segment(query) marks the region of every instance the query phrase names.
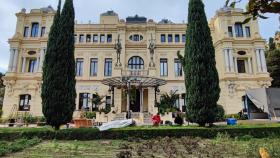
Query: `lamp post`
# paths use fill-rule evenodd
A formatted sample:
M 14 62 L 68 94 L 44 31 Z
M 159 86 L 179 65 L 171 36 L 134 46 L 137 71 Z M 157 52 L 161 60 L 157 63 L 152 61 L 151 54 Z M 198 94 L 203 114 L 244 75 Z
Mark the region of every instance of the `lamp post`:
M 128 80 L 127 81 L 127 119 L 130 119 L 131 118 L 130 109 L 130 85 L 131 83 L 130 82 L 132 81 Z

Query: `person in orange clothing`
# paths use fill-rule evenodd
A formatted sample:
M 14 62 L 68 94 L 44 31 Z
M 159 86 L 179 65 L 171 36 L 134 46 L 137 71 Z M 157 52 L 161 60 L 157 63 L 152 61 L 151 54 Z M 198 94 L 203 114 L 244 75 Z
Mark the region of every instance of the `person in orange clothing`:
M 159 126 L 161 122 L 160 114 L 158 112 L 156 116 L 155 114 L 152 118 L 152 121 L 154 126 Z

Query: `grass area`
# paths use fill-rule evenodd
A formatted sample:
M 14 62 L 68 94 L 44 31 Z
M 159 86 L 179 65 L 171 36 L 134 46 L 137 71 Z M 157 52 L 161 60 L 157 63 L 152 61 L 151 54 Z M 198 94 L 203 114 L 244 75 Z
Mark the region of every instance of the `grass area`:
M 0 141 L 0 156 L 3 156 L 7 154 L 20 151 L 24 149 L 35 145 L 41 142 L 41 140 L 37 138 L 32 138 L 34 139 L 20 139 L 12 141 Z
M 133 157 L 137 157 L 152 158 L 150 157 L 162 158 L 201 157 L 219 158 L 220 157 L 253 157 L 259 157 L 259 148 L 263 147 L 267 149 L 272 157 L 280 157 L 280 138 L 272 139 L 267 138 L 265 139 L 256 139 L 249 136 L 245 136 L 237 138 L 231 138 L 227 135 L 220 134 L 214 139 L 206 139 L 185 137 L 179 138 L 171 138 L 167 137 L 161 138 L 155 138 L 147 140 L 137 139 L 125 140 L 127 141 L 119 140 L 105 140 L 83 141 L 59 141 L 55 140 L 51 141 L 45 141 L 38 145 L 24 150 L 23 152 L 11 154 L 10 157 L 26 158 L 49 157 L 83 157 L 106 158 L 118 157 L 119 158 L 124 157 L 128 158 Z

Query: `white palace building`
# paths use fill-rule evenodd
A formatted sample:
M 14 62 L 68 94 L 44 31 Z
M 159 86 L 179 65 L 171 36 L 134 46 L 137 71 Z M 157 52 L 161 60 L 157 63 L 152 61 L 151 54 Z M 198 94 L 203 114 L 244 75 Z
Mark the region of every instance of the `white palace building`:
M 120 19 L 117 13 L 113 11 L 108 11 L 100 15 L 100 20 L 99 24 L 91 23 L 83 24 L 75 23 L 75 46 L 77 93 L 75 117 L 79 117 L 81 109 L 90 109 L 95 110 L 111 106 L 111 112 L 107 114 L 99 114 L 97 119 L 108 121 L 113 120 L 117 117 L 125 117 L 126 110 L 132 110 L 135 116 L 146 116 L 159 112 L 154 102 L 159 101 L 161 94 L 176 91 L 179 95 L 176 106 L 184 111 L 185 107 L 184 98 L 185 94 L 184 75 L 181 64 L 177 57 L 177 51 L 184 52 L 187 23 L 174 23 L 168 19 L 164 19 L 158 22 L 138 15 Z M 221 8 L 209 22 L 216 54 L 216 65 L 219 75 L 221 90 L 219 104 L 223 105 L 227 114 L 237 113 L 244 108 L 242 98 L 245 94 L 245 90 L 249 89 L 269 87 L 271 83 L 271 79 L 267 70 L 264 52 L 265 48 L 265 40 L 260 36 L 258 21 L 251 21 L 246 24 L 242 24 L 245 18 L 242 9 Z M 17 14 L 17 23 L 14 36 L 9 39 L 10 51 L 10 58 L 9 67 L 3 82 L 6 86 L 3 109 L 3 117 L 9 117 L 12 111 L 24 112 L 28 111 L 34 116 L 42 116 L 41 92 L 42 78 L 42 65 L 47 45 L 48 35 L 56 11 L 50 7 L 38 9 L 33 9 L 28 13 L 24 8 Z M 104 97 L 104 103 L 98 107 L 92 103 L 92 98 L 96 97 L 96 93 Z M 127 88 L 134 89 L 133 94 L 127 93 Z

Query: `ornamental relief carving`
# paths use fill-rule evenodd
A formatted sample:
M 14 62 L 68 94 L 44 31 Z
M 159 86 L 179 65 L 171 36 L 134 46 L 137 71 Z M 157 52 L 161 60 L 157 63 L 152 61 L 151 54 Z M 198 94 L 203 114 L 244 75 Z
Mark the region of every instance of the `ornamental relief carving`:
M 231 97 L 233 97 L 235 94 L 238 86 L 235 81 L 227 81 L 226 85 L 227 84 L 228 91 L 228 95 Z
M 270 81 L 258 81 L 258 85 L 262 88 L 269 88 L 271 84 Z
M 11 81 L 4 81 L 4 85 L 7 87 L 5 87 L 7 95 L 10 96 L 13 94 L 14 90 L 15 81 L 13 80 L 9 80 Z

